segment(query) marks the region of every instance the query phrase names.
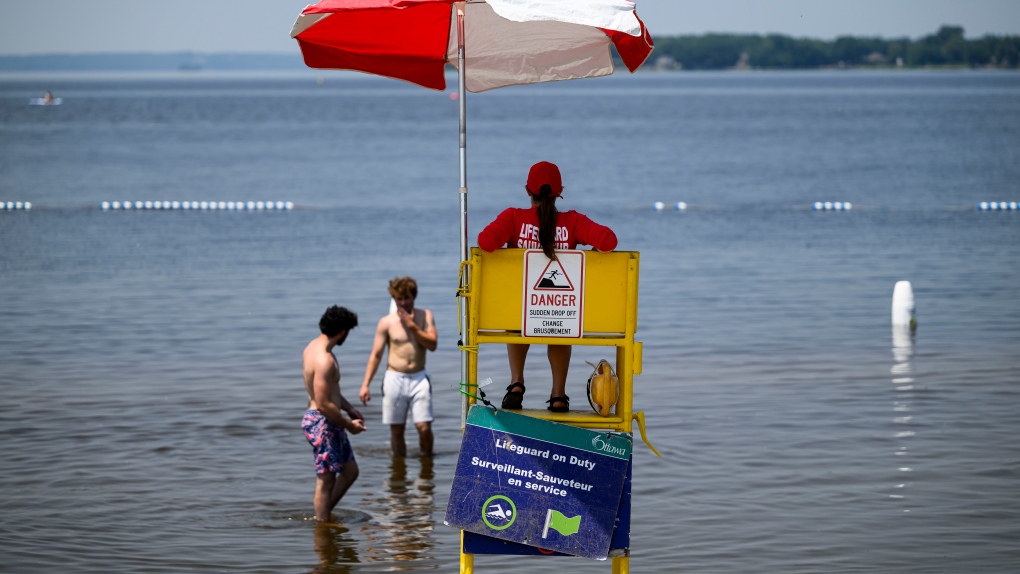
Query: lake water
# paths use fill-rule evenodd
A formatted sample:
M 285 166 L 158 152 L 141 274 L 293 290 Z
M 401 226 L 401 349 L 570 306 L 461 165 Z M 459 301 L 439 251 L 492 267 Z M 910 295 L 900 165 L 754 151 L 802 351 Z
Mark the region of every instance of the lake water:
M 0 570 L 14 572 L 311 572 L 458 571 L 458 532 L 442 524 L 460 442 L 456 300 L 458 253 L 457 108 L 450 95 L 358 74 L 288 75 L 0 76 L 0 201 L 31 201 L 33 209 L 0 212 Z M 1020 212 L 979 212 L 980 201 L 1020 201 L 1020 74 L 959 72 L 819 73 L 646 73 L 468 95 L 469 237 L 508 205 L 523 206 L 526 169 L 543 158 L 561 165 L 566 189 L 559 207 L 579 210 L 617 230 L 621 249 L 641 252 L 639 331 L 645 370 L 635 381 L 635 409 L 644 411 L 658 458 L 639 442 L 634 453 L 632 572 L 1014 572 L 1020 561 Z M 434 310 L 441 347 L 427 359 L 436 397 L 436 458 L 392 461 L 378 400 L 363 409 L 370 430 L 352 439 L 362 475 L 338 507 L 339 526 L 315 526 L 312 509 L 313 469 L 299 423 L 305 404 L 299 357 L 328 304 L 344 304 L 360 314 L 361 325 L 338 351 L 344 392 L 356 399 L 376 320 L 388 310 L 387 280 L 406 273 L 420 282 L 418 306 Z M 290 211 L 102 211 L 100 202 L 125 201 L 291 201 Z M 610 564 L 577 558 L 477 557 L 477 571 L 609 572 Z M 893 285 L 911 280 L 917 303 L 917 334 L 895 343 L 889 317 Z M 575 351 L 568 392 L 581 409 L 588 361 L 598 361 L 598 348 Z M 538 351 L 529 365 L 527 407 L 543 402 L 548 365 Z M 481 376 L 509 382 L 503 349 L 481 352 Z M 64 100 L 60 107 L 27 106 L 47 89 Z M 852 211 L 813 211 L 815 201 L 853 202 Z

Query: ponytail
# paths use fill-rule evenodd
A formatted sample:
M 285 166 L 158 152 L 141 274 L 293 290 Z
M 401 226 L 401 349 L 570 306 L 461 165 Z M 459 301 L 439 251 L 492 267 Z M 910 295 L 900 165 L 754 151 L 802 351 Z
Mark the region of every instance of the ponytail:
M 556 244 L 556 234 L 557 210 L 555 204 L 557 197 L 553 196 L 551 185 L 543 184 L 540 188 L 538 194 L 532 197 L 536 206 L 539 223 L 539 230 L 538 237 L 544 253 L 550 260 L 556 260 L 555 250 Z

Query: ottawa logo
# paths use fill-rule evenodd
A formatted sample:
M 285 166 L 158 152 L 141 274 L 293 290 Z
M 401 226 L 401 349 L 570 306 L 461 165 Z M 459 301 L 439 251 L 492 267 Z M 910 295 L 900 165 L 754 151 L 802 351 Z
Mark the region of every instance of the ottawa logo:
M 617 447 L 603 440 L 601 436 L 597 436 L 592 439 L 592 446 L 601 451 L 621 455 L 626 455 L 626 449 L 621 447 Z
M 503 530 L 512 525 L 516 517 L 516 509 L 515 505 L 511 499 L 503 495 L 495 495 L 486 500 L 482 508 L 482 518 L 485 524 L 490 528 L 494 530 Z

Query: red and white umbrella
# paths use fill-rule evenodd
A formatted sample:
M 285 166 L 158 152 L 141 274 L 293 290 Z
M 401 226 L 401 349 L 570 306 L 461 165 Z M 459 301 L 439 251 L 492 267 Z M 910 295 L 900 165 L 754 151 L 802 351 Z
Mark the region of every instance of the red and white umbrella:
M 643 64 L 654 45 L 631 0 L 323 0 L 302 10 L 290 33 L 299 43 L 306 65 L 313 68 L 353 70 L 399 79 L 437 90 L 446 90 L 445 68 L 448 63 L 458 70 L 460 125 L 460 244 L 462 261 L 468 260 L 466 149 L 466 91 L 479 92 L 506 86 L 604 76 L 613 73 L 612 44 L 631 73 Z M 461 333 L 466 332 L 466 309 L 461 298 Z M 462 353 L 462 380 L 467 381 L 467 361 Z
M 298 41 L 306 64 L 311 68 L 355 70 L 400 79 L 438 90 L 446 89 L 445 66 L 449 63 L 463 72 L 467 91 L 480 92 L 504 86 L 603 76 L 613 73 L 611 43 L 632 73 L 645 61 L 652 49 L 652 41 L 634 9 L 634 4 L 626 0 L 471 0 L 462 3 L 451 0 L 324 0 L 306 7 L 295 23 L 290 35 Z M 467 47 L 464 66 L 459 64 L 458 14 L 463 14 L 463 44 Z

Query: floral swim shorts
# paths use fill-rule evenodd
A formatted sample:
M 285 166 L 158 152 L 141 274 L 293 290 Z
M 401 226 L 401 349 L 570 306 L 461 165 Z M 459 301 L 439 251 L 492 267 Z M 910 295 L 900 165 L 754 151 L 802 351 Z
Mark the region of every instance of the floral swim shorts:
M 344 463 L 355 460 L 354 454 L 344 430 L 326 419 L 319 411 L 310 408 L 304 415 L 302 422 L 302 427 L 305 437 L 312 446 L 316 474 L 333 473 L 341 473 Z

